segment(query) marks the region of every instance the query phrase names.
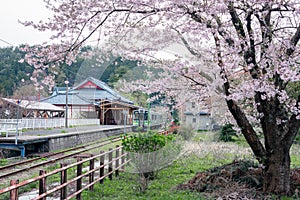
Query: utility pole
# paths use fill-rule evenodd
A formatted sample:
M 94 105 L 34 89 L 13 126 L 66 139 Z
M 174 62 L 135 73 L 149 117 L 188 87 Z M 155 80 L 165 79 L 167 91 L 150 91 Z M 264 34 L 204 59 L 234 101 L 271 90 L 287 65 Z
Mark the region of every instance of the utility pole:
M 65 112 L 65 128 L 68 128 L 68 86 L 69 82 L 67 79 L 64 83 L 66 84 L 66 104 L 65 109 L 66 107 Z

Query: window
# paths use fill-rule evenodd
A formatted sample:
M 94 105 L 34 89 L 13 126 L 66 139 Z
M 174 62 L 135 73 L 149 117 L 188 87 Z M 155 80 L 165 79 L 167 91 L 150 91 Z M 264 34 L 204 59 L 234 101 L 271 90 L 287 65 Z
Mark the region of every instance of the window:
M 196 118 L 193 118 L 193 123 L 196 123 Z
M 195 108 L 195 102 L 192 102 L 192 108 Z
M 139 119 L 139 115 L 138 111 L 134 111 L 134 120 L 138 120 Z

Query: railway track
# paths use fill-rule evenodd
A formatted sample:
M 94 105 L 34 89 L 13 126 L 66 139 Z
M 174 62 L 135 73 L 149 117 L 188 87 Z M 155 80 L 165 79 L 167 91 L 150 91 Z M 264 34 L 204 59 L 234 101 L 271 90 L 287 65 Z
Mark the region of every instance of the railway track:
M 91 150 L 99 148 L 104 146 L 121 140 L 121 136 L 116 136 L 118 137 L 114 137 L 99 141 L 97 141 L 90 143 L 86 145 L 80 146 L 65 150 L 53 153 L 50 153 L 40 157 L 29 159 L 15 163 L 0 167 L 0 180 L 4 180 L 3 179 L 20 173 L 27 172 L 34 169 L 39 167 L 44 166 L 55 163 L 58 161 L 69 158 L 73 158 L 75 156 Z M 46 158 L 47 160 L 39 162 L 38 161 L 43 159 L 40 158 Z

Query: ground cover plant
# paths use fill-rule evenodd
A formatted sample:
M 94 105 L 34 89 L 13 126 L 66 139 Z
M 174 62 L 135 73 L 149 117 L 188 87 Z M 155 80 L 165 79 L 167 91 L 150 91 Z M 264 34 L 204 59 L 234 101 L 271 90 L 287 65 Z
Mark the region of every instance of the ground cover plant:
M 124 137 L 122 141 L 123 148 L 128 153 L 127 157 L 131 160 L 128 165 L 127 170 L 132 173 L 137 173 L 139 176 L 141 192 L 142 190 L 144 193 L 148 186 L 148 181 L 156 179 L 157 172 L 174 160 L 180 153 L 181 147 L 181 142 L 178 142 L 181 137 L 172 134 L 166 135 L 162 135 L 157 132 L 149 131 L 146 133 L 139 133 Z
M 194 139 L 186 143 L 183 156 L 176 160 L 169 166 L 159 171 L 156 178 L 148 183 L 147 191 L 141 192 L 140 184 L 135 181 L 139 178 L 139 174 L 125 172 L 111 181 L 107 180 L 101 185 L 95 185 L 95 192 L 84 192 L 83 198 L 88 200 L 97 198 L 106 199 L 219 199 L 238 199 L 243 197 L 245 199 L 275 199 L 280 197 L 263 193 L 262 188 L 262 171 L 261 166 L 254 157 L 249 146 L 242 145 L 234 142 L 219 142 L 213 141 L 214 137 L 212 132 L 200 132 L 195 135 Z M 291 186 L 300 189 L 300 174 L 299 145 L 295 144 L 292 148 L 291 155 L 292 170 L 291 177 Z M 283 196 L 280 198 L 290 200 L 299 199 L 300 195 L 296 193 L 290 197 Z M 237 141 L 245 140 L 241 135 Z
M 215 165 L 221 163 L 211 158 L 203 160 L 203 162 L 199 162 L 196 155 L 191 155 L 188 157 L 175 161 L 167 168 L 162 169 L 154 180 L 150 181 L 147 189 L 145 192 L 141 192 L 140 184 L 136 180 L 140 177 L 138 174 L 126 173 L 121 173 L 119 177 L 115 178 L 111 181 L 105 180 L 104 184 L 99 184 L 95 185 L 95 190 L 92 192 L 85 191 L 82 197 L 87 200 L 102 199 L 108 199 L 106 200 L 115 199 L 174 199 L 204 199 L 208 199 L 197 192 L 185 191 L 181 190 L 176 190 L 175 186 L 186 181 L 194 176 L 196 171 L 201 170 L 205 170 Z

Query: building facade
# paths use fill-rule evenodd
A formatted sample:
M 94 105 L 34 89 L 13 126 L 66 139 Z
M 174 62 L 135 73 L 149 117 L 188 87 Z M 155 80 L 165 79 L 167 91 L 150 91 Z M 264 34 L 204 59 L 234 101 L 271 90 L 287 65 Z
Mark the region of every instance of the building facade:
M 187 126 L 192 127 L 192 129 L 197 130 L 212 130 L 214 122 L 212 117 L 208 110 L 199 109 L 199 108 L 196 102 L 192 102 L 188 101 L 181 107 L 180 117 L 181 119 L 181 123 Z
M 55 88 L 53 92 L 52 96 L 46 98 L 40 101 L 49 103 L 67 110 L 67 117 L 76 119 L 81 118 L 85 118 L 89 119 L 96 118 L 100 120 L 100 124 L 105 125 L 115 125 L 132 124 L 132 116 L 133 110 L 138 109 L 138 107 L 133 105 L 134 103 L 113 90 L 105 83 L 99 80 L 92 77 L 88 77 L 84 81 L 72 88 Z

